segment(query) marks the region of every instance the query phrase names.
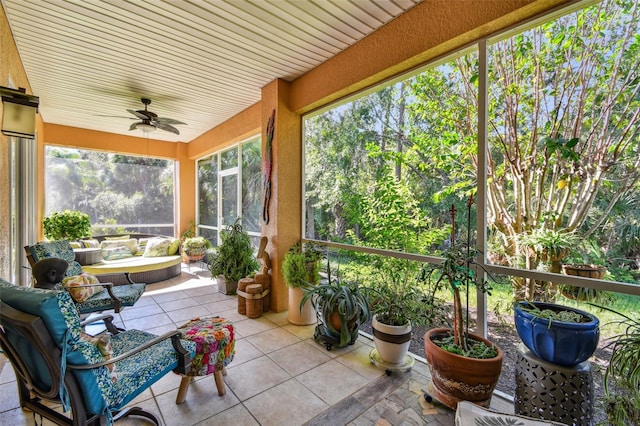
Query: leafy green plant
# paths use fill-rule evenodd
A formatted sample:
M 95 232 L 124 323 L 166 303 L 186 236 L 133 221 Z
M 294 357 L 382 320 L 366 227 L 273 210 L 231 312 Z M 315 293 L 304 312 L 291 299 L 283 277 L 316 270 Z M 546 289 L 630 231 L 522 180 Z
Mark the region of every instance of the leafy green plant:
M 89 215 L 75 210 L 56 211 L 50 216 L 44 218 L 43 225 L 45 237 L 51 240 L 75 240 L 91 236 L 91 227 Z
M 612 354 L 604 376 L 604 389 L 605 393 L 601 401 L 607 416 L 607 424 L 621 425 L 623 424 L 635 426 L 640 425 L 640 319 L 634 318 L 605 307 L 593 305 L 614 313 L 624 318 L 616 322 L 623 327 L 623 332 L 613 337 L 607 347 L 612 349 Z
M 354 343 L 358 336 L 358 330 L 361 325 L 371 320 L 371 313 L 365 292 L 361 290 L 357 283 L 344 283 L 337 279 L 332 279 L 330 265 L 327 258 L 327 270 L 328 276 L 327 281 L 321 283 L 314 287 L 303 288 L 305 293 L 300 304 L 301 308 L 309 299 L 331 335 L 340 336 L 338 347 L 343 347 Z
M 569 254 L 570 250 L 578 245 L 579 241 L 575 234 L 567 232 L 563 232 L 546 228 L 538 228 L 527 234 L 521 234 L 518 239 L 519 243 L 524 246 L 531 248 L 539 256 L 542 261 L 552 261 L 556 259 L 560 259 Z
M 222 242 L 217 248 L 209 268 L 213 277 L 223 275 L 227 280 L 236 281 L 251 274 L 257 270 L 259 266 L 258 262 L 254 255 L 249 235 L 243 228 L 241 222 L 241 218 L 237 218 L 234 223 L 227 226 L 220 234 Z
M 287 251 L 282 264 L 282 271 L 287 286 L 291 288 L 312 286 L 318 283 L 320 279 L 319 270 L 319 265 L 318 261 L 322 258 L 322 252 L 314 245 L 308 244 L 302 245 L 298 242 Z
M 200 237 L 193 237 L 187 238 L 183 241 L 182 245 L 183 249 L 183 253 L 189 256 L 193 256 L 205 254 L 206 250 L 211 247 L 210 241 L 203 237 L 199 236 Z
M 372 313 L 377 316 L 377 320 L 382 323 L 395 326 L 402 326 L 410 322 L 412 326 L 420 326 L 431 324 L 435 317 L 442 313 L 442 303 L 436 299 L 435 294 L 437 286 L 428 289 L 421 270 L 416 263 L 406 259 L 383 258 L 375 260 L 374 265 L 378 273 L 373 276 L 374 281 L 366 290 Z

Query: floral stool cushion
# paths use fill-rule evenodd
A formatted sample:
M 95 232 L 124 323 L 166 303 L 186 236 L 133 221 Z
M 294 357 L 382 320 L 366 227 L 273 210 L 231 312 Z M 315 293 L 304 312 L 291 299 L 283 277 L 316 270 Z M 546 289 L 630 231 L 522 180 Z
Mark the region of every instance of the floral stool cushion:
M 196 355 L 193 357 L 189 376 L 202 376 L 214 374 L 215 380 L 219 395 L 224 395 L 225 391 L 222 375 L 226 372 L 225 368 L 233 359 L 235 352 L 235 334 L 232 322 L 222 317 L 214 316 L 193 319 L 178 328 L 182 334 L 181 338 L 196 343 Z M 192 377 L 183 377 L 176 402 L 180 403 L 184 401 Z

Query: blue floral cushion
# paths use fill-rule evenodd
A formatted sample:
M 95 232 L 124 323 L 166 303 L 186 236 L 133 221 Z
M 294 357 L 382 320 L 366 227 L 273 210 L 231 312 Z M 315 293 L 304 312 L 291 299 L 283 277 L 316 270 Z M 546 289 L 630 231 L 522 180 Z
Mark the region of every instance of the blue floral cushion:
M 169 339 L 127 359 L 116 363 L 117 376 L 113 376 L 106 366 L 91 370 L 72 370 L 80 386 L 87 410 L 91 413 L 104 414 L 108 410 L 116 411 L 122 408 L 151 384 L 173 369 L 177 367 L 177 357 Z M 21 311 L 40 317 L 48 328 L 55 343 L 61 349 L 66 348 L 66 362 L 68 366 L 97 363 L 103 361 L 104 357 L 95 345 L 82 339 L 80 321 L 76 306 L 66 290 L 49 290 L 17 286 L 0 279 L 0 300 Z M 139 330 L 129 330 L 113 336 L 111 340 L 114 356 L 122 354 L 157 336 Z M 43 362 L 31 348 L 22 346 L 25 353 L 19 354 L 36 370 Z M 182 344 L 193 356 L 195 352 L 195 343 L 183 340 Z M 51 382 L 48 376 L 42 380 Z
M 35 263 L 42 259 L 54 257 L 66 260 L 69 266 L 65 276 L 74 276 L 82 274 L 82 268 L 80 264 L 75 261 L 75 254 L 68 240 L 61 240 L 57 241 L 50 241 L 37 243 L 29 247 L 29 250 Z
M 92 296 L 83 302 L 76 304 L 80 314 L 104 311 L 104 310 L 113 309 L 113 301 L 105 288 L 102 291 Z M 122 307 L 133 306 L 138 300 L 144 292 L 146 285 L 142 283 L 137 283 L 135 284 L 121 285 L 113 286 L 112 290 L 114 294 L 122 303 Z

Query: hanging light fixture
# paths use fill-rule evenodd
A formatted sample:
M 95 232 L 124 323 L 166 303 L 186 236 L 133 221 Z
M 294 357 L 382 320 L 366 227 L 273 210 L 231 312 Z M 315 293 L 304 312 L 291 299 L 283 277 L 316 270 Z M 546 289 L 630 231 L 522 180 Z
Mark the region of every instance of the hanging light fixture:
M 13 89 L 0 86 L 0 93 L 3 105 L 3 109 L 2 126 L 1 130 L 3 135 L 32 139 L 35 137 L 35 120 L 38 109 L 39 101 L 39 97 L 26 94 L 25 88 Z

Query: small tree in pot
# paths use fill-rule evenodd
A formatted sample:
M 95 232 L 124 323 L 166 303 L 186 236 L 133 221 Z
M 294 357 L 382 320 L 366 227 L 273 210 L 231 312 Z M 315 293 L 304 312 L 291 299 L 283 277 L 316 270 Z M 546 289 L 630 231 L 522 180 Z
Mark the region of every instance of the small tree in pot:
M 463 314 L 460 292 L 460 288 L 468 288 L 470 282 L 475 283 L 475 275 L 471 266 L 475 261 L 476 251 L 470 248 L 469 221 L 467 225 L 467 239 L 466 246 L 456 246 L 454 238 L 455 234 L 455 206 L 451 207 L 452 223 L 451 248 L 445 252 L 444 261 L 430 268 L 430 273 L 439 272 L 437 283 L 446 282 L 452 290 L 454 302 L 454 320 L 452 328 L 437 328 L 429 330 L 424 337 L 425 353 L 432 376 L 436 398 L 454 410 L 460 400 L 467 400 L 485 407 L 489 406 L 494 388 L 500 376 L 504 354 L 498 347 L 483 337 L 469 333 L 468 322 Z M 469 218 L 473 200 L 470 196 L 468 204 Z M 487 283 L 481 283 L 485 291 Z
M 241 218 L 237 218 L 234 224 L 227 226 L 220 234 L 222 242 L 216 249 L 209 267 L 212 277 L 217 277 L 218 281 L 219 291 L 226 294 L 234 294 L 237 290 L 237 281 L 242 278 L 248 276 L 256 271 L 259 266 L 258 262 L 254 255 L 249 235 L 243 228 L 241 222 Z

